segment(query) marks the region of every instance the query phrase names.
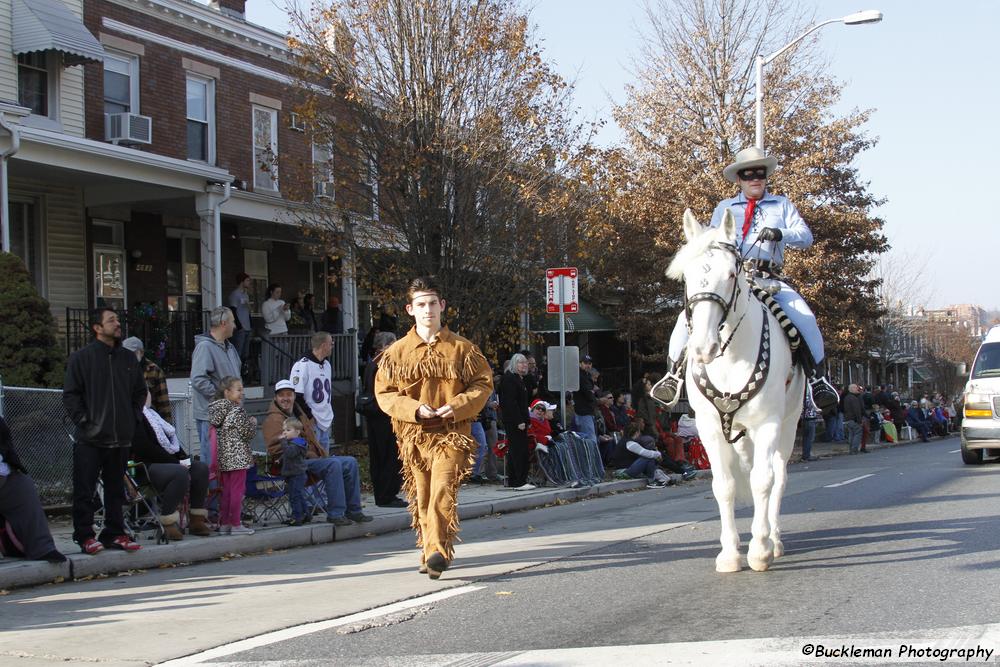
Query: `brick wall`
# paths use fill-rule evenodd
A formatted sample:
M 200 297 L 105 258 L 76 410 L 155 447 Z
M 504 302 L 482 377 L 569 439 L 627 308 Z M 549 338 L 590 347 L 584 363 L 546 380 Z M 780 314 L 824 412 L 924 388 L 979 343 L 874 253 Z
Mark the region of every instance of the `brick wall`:
M 139 57 L 140 114 L 152 117 L 152 144 L 138 149 L 186 160 L 186 71 L 181 63 L 184 58 L 219 70 L 215 93 L 216 141 L 216 164 L 248 183 L 248 190 L 253 190 L 252 93 L 282 101 L 278 116 L 279 187 L 284 196 L 312 191 L 308 170 L 303 166 L 311 163 L 311 146 L 305 133 L 289 129 L 290 113 L 294 108 L 294 91 L 286 85 L 209 59 L 102 27 L 102 17 L 108 17 L 145 30 L 286 74 L 290 68 L 275 57 L 238 47 L 234 39 L 219 35 L 213 38 L 139 11 L 102 0 L 85 0 L 85 24 L 96 35 L 103 33 L 142 44 L 145 54 Z M 86 113 L 86 137 L 99 141 L 104 141 L 103 71 L 100 67 L 86 68 L 85 89 Z M 342 101 L 331 98 L 330 105 L 343 108 Z

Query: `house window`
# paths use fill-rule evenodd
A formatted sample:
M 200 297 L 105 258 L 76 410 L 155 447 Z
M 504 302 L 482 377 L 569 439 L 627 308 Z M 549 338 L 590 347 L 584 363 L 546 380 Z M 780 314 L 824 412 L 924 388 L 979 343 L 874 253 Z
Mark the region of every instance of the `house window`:
M 297 288 L 314 295 L 314 309 L 321 311 L 325 309 L 326 303 L 327 282 L 326 263 L 325 258 L 307 257 L 300 257 L 297 263 Z
M 260 306 L 267 297 L 266 292 L 268 284 L 268 254 L 265 250 L 244 249 L 244 271 L 251 277 L 251 284 L 248 290 L 251 311 L 259 314 Z
M 120 55 L 106 52 L 104 62 L 104 113 L 109 114 L 139 112 L 139 105 L 138 56 Z
M 333 199 L 335 194 L 335 188 L 333 168 L 333 150 L 332 143 L 314 143 L 312 149 L 314 172 L 314 186 L 315 196 Z
M 274 191 L 278 191 L 277 149 L 277 110 L 254 105 L 252 111 L 253 144 L 254 152 L 254 188 Z
M 187 159 L 202 161 L 211 164 L 215 164 L 215 120 L 214 97 L 214 80 L 189 74 L 186 81 L 187 99 Z
M 22 201 L 12 200 L 9 205 L 10 223 L 10 248 L 12 253 L 22 259 L 31 277 L 33 283 L 37 291 L 44 296 L 44 272 L 43 268 L 40 224 L 37 216 L 38 208 L 35 201 Z
M 50 111 L 51 92 L 50 87 L 50 74 L 47 61 L 47 52 L 38 51 L 17 55 L 18 68 L 18 100 L 20 105 L 31 109 L 32 114 L 43 116 L 48 116 Z

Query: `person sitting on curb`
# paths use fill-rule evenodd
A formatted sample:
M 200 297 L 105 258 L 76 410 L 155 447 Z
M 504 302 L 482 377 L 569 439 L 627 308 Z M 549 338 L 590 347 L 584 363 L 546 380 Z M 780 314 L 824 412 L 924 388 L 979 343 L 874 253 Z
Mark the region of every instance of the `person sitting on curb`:
M 192 461 L 179 442 L 175 428 L 153 409 L 151 393 L 147 393 L 146 404 L 133 437 L 131 454 L 133 459 L 145 465 L 150 482 L 160 496 L 160 520 L 168 540 L 174 541 L 183 540 L 183 533 L 180 529 L 178 507 L 185 495 L 189 495 L 190 503 L 188 532 L 192 535 L 205 537 L 213 535 L 207 520 L 206 500 L 209 482 L 209 465 L 201 461 Z
M 53 563 L 66 562 L 66 556 L 56 549 L 34 482 L 28 475 L 13 447 L 12 437 L 6 421 L 0 416 L 0 555 L 17 555 L 33 560 L 43 560 Z
M 295 387 L 290 380 L 281 380 L 275 386 L 275 396 L 262 426 L 262 431 L 268 454 L 274 458 L 280 457 L 282 450 L 282 433 L 285 420 L 293 416 L 302 423 L 302 436 L 307 442 L 307 471 L 325 483 L 327 522 L 339 527 L 372 521 L 372 517 L 362 512 L 358 463 L 354 457 L 335 455 L 327 456 L 316 436 L 314 422 L 295 404 Z
M 634 479 L 645 478 L 647 482 L 647 488 L 663 488 L 673 483 L 663 470 L 658 467 L 657 463 L 662 459 L 662 455 L 656 448 L 655 439 L 651 436 L 641 434 L 644 427 L 642 420 L 636 419 L 629 424 L 626 435 L 616 447 L 611 458 L 611 466 L 621 468 L 614 474 L 617 479 Z

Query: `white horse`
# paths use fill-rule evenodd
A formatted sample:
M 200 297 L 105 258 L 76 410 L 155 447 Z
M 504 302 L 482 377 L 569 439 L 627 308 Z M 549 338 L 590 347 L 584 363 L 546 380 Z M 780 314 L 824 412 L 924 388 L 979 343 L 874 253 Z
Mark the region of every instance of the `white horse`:
M 735 572 L 741 570 L 740 541 L 734 517 L 735 500 L 753 501 L 754 511 L 747 561 L 752 570 L 764 571 L 784 553 L 779 522 L 780 505 L 787 478 L 786 465 L 791 454 L 804 391 L 804 374 L 794 363 L 787 339 L 774 316 L 751 292 L 736 245 L 736 223 L 728 210 L 719 228 L 703 228 L 688 209 L 684 215 L 683 228 L 687 243 L 680 248 L 667 271 L 667 276 L 685 282 L 685 310 L 690 333 L 686 375 L 689 402 L 696 412 L 697 427 L 712 466 L 714 494 L 721 514 L 721 550 L 716 559 L 717 572 Z

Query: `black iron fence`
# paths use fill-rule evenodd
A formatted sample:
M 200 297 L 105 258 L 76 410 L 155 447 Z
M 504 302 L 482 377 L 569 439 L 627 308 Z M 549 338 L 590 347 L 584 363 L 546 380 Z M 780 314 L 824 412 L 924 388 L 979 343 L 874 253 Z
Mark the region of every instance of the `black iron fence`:
M 170 375 L 189 370 L 195 335 L 206 332 L 209 311 L 166 311 L 155 308 L 142 306 L 118 312 L 122 327 L 122 338 L 135 336 L 143 340 L 147 356 Z M 89 344 L 94 339 L 88 324 L 90 310 L 79 308 L 67 308 L 66 321 L 66 335 L 67 355 Z
M 140 307 L 119 312 L 123 337 L 136 336 L 143 340 L 146 354 L 169 375 L 178 376 L 189 372 L 195 336 L 206 331 L 209 311 L 163 311 L 157 309 Z M 294 334 L 271 337 L 257 334 L 259 326 L 250 340 L 242 371 L 244 384 L 251 385 L 273 386 L 279 379 L 288 378 L 292 365 L 311 351 L 311 334 Z M 334 380 L 355 380 L 357 373 L 358 339 L 354 330 L 347 333 L 333 335 L 333 348 L 330 358 Z M 67 308 L 66 327 L 67 354 L 71 353 L 89 344 L 94 339 L 88 324 L 89 310 L 80 308 Z

